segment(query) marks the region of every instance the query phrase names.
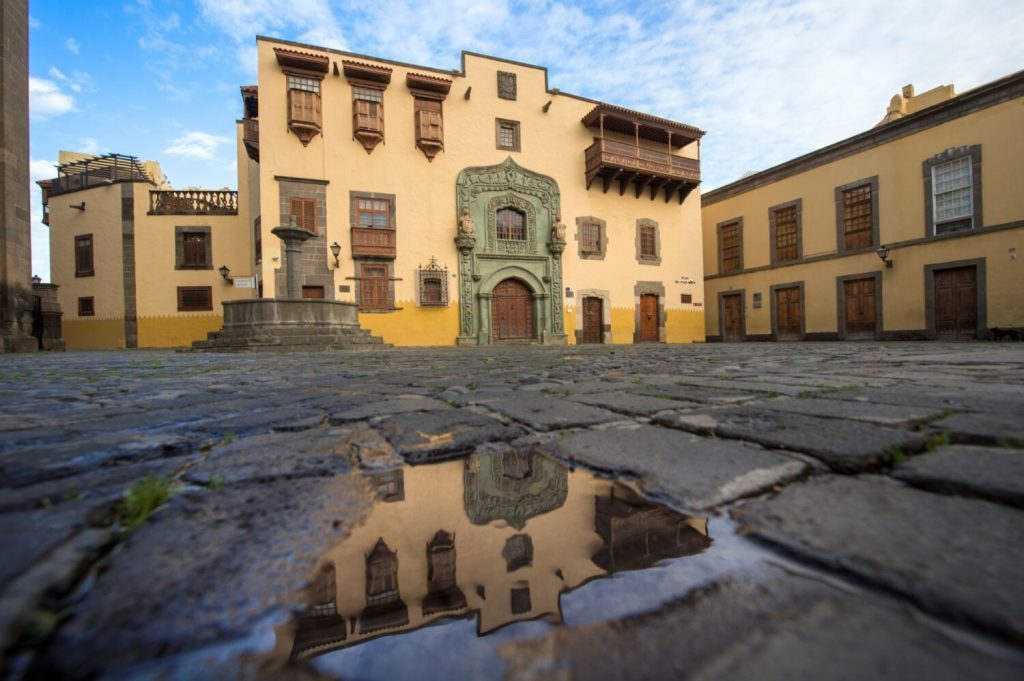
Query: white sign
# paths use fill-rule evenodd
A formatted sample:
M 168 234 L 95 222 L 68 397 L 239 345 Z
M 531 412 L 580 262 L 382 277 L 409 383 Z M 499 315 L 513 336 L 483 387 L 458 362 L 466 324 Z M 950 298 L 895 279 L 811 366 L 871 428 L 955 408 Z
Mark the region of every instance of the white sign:
M 234 287 L 238 288 L 242 288 L 251 289 L 256 287 L 256 282 L 255 277 L 251 277 L 243 278 L 237 277 L 233 279 Z

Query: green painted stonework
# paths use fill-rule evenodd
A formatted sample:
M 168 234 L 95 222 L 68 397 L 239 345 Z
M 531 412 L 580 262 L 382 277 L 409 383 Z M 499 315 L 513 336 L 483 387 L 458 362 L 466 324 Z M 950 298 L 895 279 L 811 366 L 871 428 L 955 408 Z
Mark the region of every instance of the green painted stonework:
M 472 236 L 462 232 L 455 239 L 459 252 L 460 331 L 458 344 L 487 344 L 491 342 L 491 299 L 495 286 L 509 278 L 518 279 L 530 289 L 534 297 L 534 340 L 541 343 L 564 344 L 566 340 L 562 303 L 562 254 L 565 243 L 552 237 L 552 228 L 561 212 L 558 185 L 552 178 L 521 168 L 510 156 L 503 164 L 463 169 L 457 179 L 457 217 L 468 207 L 475 228 Z M 526 240 L 497 239 L 497 212 L 504 208 L 512 208 L 525 215 Z

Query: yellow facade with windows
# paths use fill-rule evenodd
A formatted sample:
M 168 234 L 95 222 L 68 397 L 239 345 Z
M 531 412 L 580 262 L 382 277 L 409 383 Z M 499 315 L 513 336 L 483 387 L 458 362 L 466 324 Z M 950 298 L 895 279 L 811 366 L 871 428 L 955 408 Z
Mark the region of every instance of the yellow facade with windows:
M 62 151 L 56 179 L 42 181 L 46 219 L 50 229 L 51 280 L 59 286 L 58 299 L 63 312 L 62 331 L 68 349 L 158 348 L 187 346 L 222 326 L 221 301 L 255 296 L 256 288 L 236 288 L 237 279 L 252 274 L 252 236 L 246 225 L 248 213 L 245 193 L 223 190 L 172 190 L 156 162 L 141 163 L 131 157 L 114 154 L 99 157 Z M 191 260 L 187 260 L 184 241 L 191 239 Z M 228 266 L 229 278 L 223 277 L 218 268 Z
M 705 283 L 708 308 L 706 331 L 709 340 L 1000 338 L 1024 333 L 1024 302 L 1020 295 L 1024 274 L 1018 252 L 1024 245 L 1024 196 L 1018 183 L 1024 150 L 1024 72 L 1019 72 L 957 96 L 949 85 L 914 96 L 912 86 L 893 98 L 884 120 L 871 130 L 704 194 L 702 205 Z
M 552 90 L 544 68 L 468 53 L 457 71 L 410 65 L 261 37 L 258 43 L 258 86 L 243 88 L 245 145 L 253 161 L 247 181 L 259 198 L 259 217 L 260 249 L 256 255 L 265 297 L 282 296 L 285 288 L 285 249 L 270 230 L 291 220 L 317 234 L 302 246 L 303 295 L 358 303 L 360 325 L 396 345 L 484 344 L 506 340 L 541 342 L 691 342 L 704 340 L 699 198 L 699 129 Z M 587 220 L 601 227 L 597 253 L 581 250 L 580 229 Z M 464 208 L 473 222 L 474 237 L 456 243 Z M 584 334 L 584 301 L 589 299 L 590 336 Z M 522 221 L 522 231 L 504 224 L 507 219 Z

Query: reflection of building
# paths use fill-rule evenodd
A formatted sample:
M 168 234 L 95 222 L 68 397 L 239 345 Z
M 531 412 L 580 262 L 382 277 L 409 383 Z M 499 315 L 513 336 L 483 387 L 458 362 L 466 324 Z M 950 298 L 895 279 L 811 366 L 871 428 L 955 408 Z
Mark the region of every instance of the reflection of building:
M 1024 70 L 958 95 L 948 85 L 915 95 L 912 85 L 893 98 L 884 121 L 872 129 L 706 193 L 703 197 L 703 237 L 708 304 L 706 332 L 709 340 L 986 338 L 993 327 L 1024 330 L 1024 303 L 1020 294 L 1023 277 L 1017 255 L 1024 229 L 1024 198 L 1019 179 L 1024 140 L 1021 134 L 1024 75 Z
M 413 630 L 443 618 L 476 615 L 478 633 L 483 635 L 512 622 L 546 617 L 561 622 L 560 594 L 611 572 L 644 568 L 664 558 L 697 553 L 708 546 L 706 519 L 684 518 L 663 508 L 651 506 L 621 486 L 579 471 L 571 472 L 553 460 L 535 453 L 513 452 L 402 470 L 404 498 L 388 497 L 395 483 L 391 473 L 374 475 L 382 500 L 350 537 L 329 552 L 313 578 L 308 611 L 300 617 L 292 646 L 293 656 L 308 657 L 359 643 L 378 636 Z

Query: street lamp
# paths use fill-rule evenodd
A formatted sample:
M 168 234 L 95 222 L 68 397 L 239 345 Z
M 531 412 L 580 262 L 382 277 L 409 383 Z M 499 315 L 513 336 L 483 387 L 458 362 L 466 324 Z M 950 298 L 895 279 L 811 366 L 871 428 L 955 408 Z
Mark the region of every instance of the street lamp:
M 230 269 L 226 265 L 222 265 L 219 269 L 220 274 L 225 281 L 229 281 Z
M 339 255 L 340 257 L 341 248 L 340 244 L 336 241 L 329 247 L 334 257 L 335 263 L 335 268 L 338 268 L 340 266 Z
M 887 268 L 892 268 L 894 263 L 890 260 L 888 258 L 890 251 L 889 247 L 881 246 L 876 251 L 876 253 L 880 259 L 884 262 Z

